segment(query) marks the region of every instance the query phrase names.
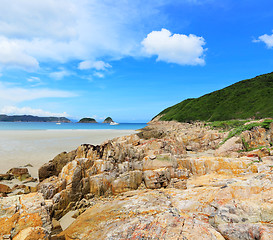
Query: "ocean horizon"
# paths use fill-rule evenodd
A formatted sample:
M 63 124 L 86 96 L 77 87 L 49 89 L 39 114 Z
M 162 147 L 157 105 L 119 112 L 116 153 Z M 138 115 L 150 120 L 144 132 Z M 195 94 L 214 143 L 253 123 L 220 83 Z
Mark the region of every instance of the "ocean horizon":
M 105 129 L 114 130 L 135 130 L 143 128 L 148 125 L 145 123 L 121 123 L 118 125 L 111 125 L 107 123 L 65 123 L 57 124 L 54 122 L 0 122 L 0 130 L 107 130 Z

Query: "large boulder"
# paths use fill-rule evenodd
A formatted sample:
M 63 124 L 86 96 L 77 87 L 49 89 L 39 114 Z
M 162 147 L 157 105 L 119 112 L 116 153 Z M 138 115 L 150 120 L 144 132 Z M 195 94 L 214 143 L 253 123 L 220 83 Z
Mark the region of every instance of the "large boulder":
M 240 137 L 233 137 L 229 139 L 223 144 L 215 151 L 215 156 L 230 157 L 237 157 L 239 156 L 238 151 L 244 150 L 243 142 L 242 141 Z
M 59 154 L 52 160 L 40 167 L 38 171 L 39 181 L 41 182 L 45 179 L 52 176 L 58 176 L 64 166 L 69 162 L 75 159 L 76 155 L 76 150 L 75 150 L 68 153 L 67 152 L 63 152 Z

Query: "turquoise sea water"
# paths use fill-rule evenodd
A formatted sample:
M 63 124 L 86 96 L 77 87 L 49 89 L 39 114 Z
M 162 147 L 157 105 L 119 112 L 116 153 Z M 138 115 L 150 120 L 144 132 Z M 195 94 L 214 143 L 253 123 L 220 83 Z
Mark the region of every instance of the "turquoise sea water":
M 66 130 L 73 129 L 71 130 L 84 129 L 107 129 L 128 130 L 135 130 L 140 129 L 148 125 L 145 123 L 121 123 L 118 125 L 114 125 L 99 123 L 64 123 L 58 124 L 50 122 L 0 122 L 0 130 Z

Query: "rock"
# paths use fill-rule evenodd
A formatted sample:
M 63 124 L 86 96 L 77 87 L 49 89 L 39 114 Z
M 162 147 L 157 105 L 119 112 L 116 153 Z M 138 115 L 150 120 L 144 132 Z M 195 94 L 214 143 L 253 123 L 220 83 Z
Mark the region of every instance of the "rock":
M 44 228 L 40 227 L 29 227 L 24 229 L 13 238 L 13 240 L 50 240 L 50 234 L 48 230 Z
M 244 155 L 246 155 L 248 157 L 252 157 L 252 155 L 257 156 L 260 158 L 267 156 L 270 156 L 270 151 L 266 148 L 260 148 L 262 149 L 257 149 L 244 153 Z
M 59 192 L 65 189 L 66 185 L 65 181 L 60 179 L 55 176 L 49 177 L 51 178 L 46 179 L 38 185 L 38 192 L 42 193 L 42 194 L 45 199 L 49 199 L 53 198 L 54 195 Z
M 22 182 L 24 184 L 32 182 L 36 182 L 38 180 L 36 178 L 30 177 L 26 179 Z
M 144 171 L 144 181 L 147 188 L 151 189 L 155 189 L 168 186 L 171 179 L 171 177 L 170 170 L 167 168 L 160 168 L 162 169 L 150 170 Z
M 37 186 L 25 186 L 24 188 L 24 192 L 25 194 L 30 193 L 37 192 L 38 190 Z
M 57 176 L 61 171 L 64 166 L 69 162 L 75 159 L 76 155 L 76 150 L 70 152 L 69 153 L 65 152 L 62 153 L 57 155 L 55 158 L 48 163 L 44 164 L 43 166 L 39 168 L 38 173 L 40 183 L 41 182 L 45 179 L 51 176 Z
M 30 227 L 34 228 L 39 227 L 46 229 L 49 233 L 51 229 L 51 223 L 49 213 L 46 208 L 44 198 L 43 200 L 42 194 L 38 193 L 31 193 L 26 195 L 6 197 L 7 198 L 0 199 L 0 238 L 5 235 L 10 235 L 12 239 L 14 237 L 23 230 Z
M 251 149 L 261 147 L 259 146 L 264 146 L 268 147 L 270 146 L 270 142 L 268 140 L 267 133 L 265 129 L 260 127 L 255 127 L 250 131 L 244 131 L 241 135 L 248 147 L 249 148 Z
M 60 233 L 61 231 L 62 233 L 62 229 L 60 223 L 57 219 L 53 218 L 52 221 L 52 226 L 51 237 Z
M 0 174 L 0 181 L 5 180 L 10 180 L 14 178 L 15 177 L 11 174 Z
M 223 144 L 215 151 L 215 156 L 229 157 L 230 156 L 236 157 L 240 155 L 237 152 L 244 149 L 242 141 L 240 137 L 233 137 L 229 139 Z
M 113 194 L 116 194 L 124 192 L 138 189 L 142 181 L 142 172 L 138 170 L 134 171 L 131 171 L 120 175 L 117 179 L 112 182 L 112 190 Z
M 104 174 L 100 174 L 93 176 L 90 177 L 90 193 L 95 195 L 98 196 L 106 196 L 112 194 L 112 182 L 114 181 L 115 177 L 115 175 L 110 173 L 102 173 Z
M 6 193 L 4 194 L 12 192 L 11 188 L 9 186 L 2 184 L 0 184 L 0 193 Z
M 29 173 L 27 168 L 14 168 L 10 169 L 7 173 L 7 174 L 11 174 L 16 178 L 21 181 L 23 181 L 28 178 L 31 177 Z
M 82 214 L 65 230 L 58 236 L 65 236 L 66 239 L 79 239 L 83 240 L 92 239 L 175 239 L 184 239 L 199 240 L 201 235 L 203 240 L 224 240 L 224 238 L 212 227 L 207 223 L 192 219 L 186 215 L 180 215 L 175 208 L 173 208 L 169 199 L 162 192 L 156 191 L 146 191 L 136 192 L 133 191 L 107 203 L 99 203 L 88 209 Z
M 156 138 L 158 139 L 163 137 L 167 134 L 164 133 L 164 131 L 156 129 L 153 129 L 148 126 L 149 127 L 146 127 L 142 129 L 141 128 L 141 132 L 137 133 L 137 136 L 143 139 L 144 139 L 148 140 L 146 139 Z

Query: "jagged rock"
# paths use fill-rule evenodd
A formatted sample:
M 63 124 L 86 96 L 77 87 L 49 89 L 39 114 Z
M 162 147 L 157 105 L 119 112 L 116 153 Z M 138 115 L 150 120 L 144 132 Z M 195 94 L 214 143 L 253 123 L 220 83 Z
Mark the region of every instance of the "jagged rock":
M 38 185 L 38 191 L 44 195 L 42 196 L 46 199 L 50 199 L 53 198 L 54 195 L 59 192 L 65 189 L 66 185 L 65 180 L 59 178 L 55 176 L 53 176 L 51 177 L 46 179 Z
M 57 176 L 61 171 L 64 166 L 69 162 L 75 159 L 76 155 L 76 150 L 70 152 L 69 153 L 65 152 L 62 153 L 57 155 L 54 159 L 40 167 L 38 171 L 39 181 L 41 182 L 45 179 L 52 176 Z
M 21 181 L 23 181 L 28 178 L 31 177 L 29 173 L 27 168 L 14 168 L 10 169 L 7 173 L 7 174 L 11 174 L 16 178 Z
M 44 198 L 43 200 L 42 194 L 38 193 L 30 193 L 30 194 L 18 196 L 13 196 L 0 199 L 0 239 L 4 235 L 10 235 L 12 239 L 15 236 L 20 232 L 25 229 L 29 227 L 41 227 L 45 229 L 49 232 L 51 231 L 51 223 L 49 213 L 46 208 Z
M 147 188 L 152 189 L 157 189 L 162 187 L 166 187 L 168 186 L 171 179 L 171 174 L 169 169 L 167 168 L 160 168 L 160 169 L 144 171 L 144 181 Z

